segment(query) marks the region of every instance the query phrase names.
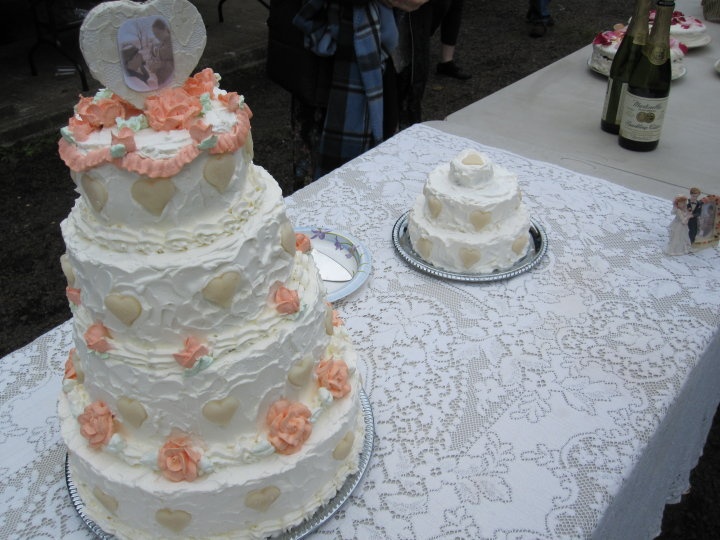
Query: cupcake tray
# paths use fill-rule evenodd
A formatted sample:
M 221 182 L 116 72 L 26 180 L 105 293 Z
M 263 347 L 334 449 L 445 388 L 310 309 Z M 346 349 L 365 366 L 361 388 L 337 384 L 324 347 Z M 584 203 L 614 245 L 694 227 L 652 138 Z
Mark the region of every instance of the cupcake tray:
M 413 268 L 437 278 L 471 283 L 503 281 L 512 278 L 529 271 L 537 265 L 547 251 L 547 241 L 545 231 L 540 224 L 532 220 L 529 232 L 531 241 L 530 248 L 525 256 L 519 260 L 511 267 L 505 270 L 488 273 L 455 273 L 438 268 L 428 263 L 419 256 L 412 247 L 407 229 L 407 225 L 409 214 L 409 210 L 399 218 L 393 227 L 392 236 L 394 245 L 401 258 Z
M 308 536 L 337 513 L 344 504 L 361 481 L 368 467 L 373 450 L 374 442 L 374 420 L 371 406 L 368 397 L 361 387 L 360 392 L 360 401 L 364 417 L 365 433 L 362 449 L 359 458 L 358 471 L 347 478 L 343 485 L 329 502 L 321 507 L 305 521 L 285 532 L 272 538 L 282 540 L 299 540 Z M 66 454 L 65 473 L 67 488 L 74 508 L 88 529 L 97 538 L 101 540 L 116 540 L 116 536 L 104 532 L 85 512 L 85 504 L 80 497 L 74 484 L 69 466 L 68 456 Z

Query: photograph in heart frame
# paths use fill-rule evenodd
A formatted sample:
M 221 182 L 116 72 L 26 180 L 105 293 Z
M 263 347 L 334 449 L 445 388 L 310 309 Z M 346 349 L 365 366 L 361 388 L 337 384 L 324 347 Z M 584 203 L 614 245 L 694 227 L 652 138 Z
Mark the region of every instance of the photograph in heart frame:
M 142 92 L 155 90 L 165 87 L 171 82 L 174 71 L 174 58 L 170 25 L 163 16 L 152 16 L 125 20 L 118 29 L 118 46 L 123 67 L 123 74 L 124 80 L 128 87 L 135 91 Z
M 194 71 L 203 53 L 207 38 L 204 23 L 196 7 L 187 0 L 152 0 L 142 3 L 125 0 L 116 0 L 99 4 L 87 14 L 80 30 L 80 45 L 83 55 L 94 78 L 110 91 L 142 109 L 146 98 L 170 87 L 181 86 Z

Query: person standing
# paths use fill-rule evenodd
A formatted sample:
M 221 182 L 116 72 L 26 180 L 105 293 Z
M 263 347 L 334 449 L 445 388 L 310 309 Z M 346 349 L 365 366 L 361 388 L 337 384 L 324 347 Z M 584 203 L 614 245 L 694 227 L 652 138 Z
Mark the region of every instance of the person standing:
M 529 0 L 529 8 L 526 19 L 531 24 L 531 28 L 529 32 L 529 36 L 536 38 L 542 37 L 547 33 L 547 28 L 554 25 L 554 21 L 551 16 L 549 6 L 550 0 Z
M 267 69 L 268 77 L 291 93 L 291 127 L 293 134 L 293 191 L 299 189 L 371 148 L 384 140 L 384 73 L 386 60 L 397 43 L 397 28 L 391 7 L 381 0 L 275 0 L 270 4 Z M 410 4 L 419 0 L 405 0 Z
M 460 29 L 462 16 L 463 0 L 450 0 L 445 2 L 446 6 L 446 10 L 443 16 L 440 24 L 441 60 L 437 65 L 437 74 L 454 78 L 461 80 L 467 80 L 471 78 L 471 75 L 461 70 L 454 60 L 454 55 Z
M 174 70 L 174 60 L 170 30 L 166 22 L 163 18 L 158 17 L 152 24 L 152 31 L 157 41 L 153 46 L 151 52 L 151 61 L 149 66 L 150 70 L 154 72 L 157 78 L 158 87 L 163 87 L 169 82 Z

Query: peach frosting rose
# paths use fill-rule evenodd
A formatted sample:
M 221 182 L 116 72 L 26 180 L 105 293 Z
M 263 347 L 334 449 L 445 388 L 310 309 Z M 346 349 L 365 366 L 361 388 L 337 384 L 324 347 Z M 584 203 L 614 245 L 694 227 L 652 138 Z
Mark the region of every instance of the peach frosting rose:
M 77 306 L 81 305 L 81 290 L 77 288 L 69 287 L 69 285 L 66 289 L 66 296 L 71 303 Z
M 209 350 L 207 346 L 195 337 L 191 336 L 185 340 L 183 352 L 173 354 L 176 361 L 184 368 L 192 368 L 198 359 L 209 354 Z
M 83 437 L 87 439 L 91 448 L 100 449 L 109 442 L 114 432 L 114 421 L 112 413 L 106 403 L 102 401 L 95 401 L 86 407 L 83 413 L 78 416 L 78 421 L 81 427 L 80 431 Z
M 240 95 L 236 92 L 229 92 L 218 95 L 218 100 L 223 103 L 226 109 L 232 112 L 237 110 L 240 106 Z
M 114 145 L 121 144 L 125 146 L 126 152 L 133 152 L 137 150 L 134 134 L 135 133 L 131 128 L 127 127 L 123 127 L 116 133 L 111 133 L 111 144 Z
M 93 97 L 81 97 L 75 108 L 76 114 L 80 116 L 82 120 L 86 122 L 95 128 L 110 127 L 115 125 L 117 117 L 125 118 L 126 109 L 121 101 L 111 98 L 106 98 L 97 100 Z
M 68 357 L 65 364 L 64 371 L 64 379 L 73 380 L 77 379 L 77 373 L 75 369 L 73 358 L 76 352 L 76 348 L 72 348 L 69 352 Z
M 164 477 L 173 482 L 188 481 L 192 481 L 196 479 L 198 475 L 198 464 L 202 455 L 197 449 L 193 447 L 192 441 L 186 436 L 176 436 L 166 441 L 159 451 L 157 462 L 158 466 Z
M 167 131 L 187 128 L 192 124 L 192 120 L 201 114 L 202 108 L 198 98 L 189 94 L 183 88 L 173 87 L 163 90 L 158 94 L 147 97 L 145 103 L 146 110 L 145 114 L 151 127 L 157 131 Z
M 283 286 L 281 286 L 277 291 L 275 295 L 275 300 L 277 311 L 282 314 L 286 315 L 295 313 L 299 311 L 300 305 L 298 291 L 289 289 Z
M 315 371 L 319 386 L 328 389 L 335 399 L 339 399 L 347 395 L 351 391 L 351 387 L 348 381 L 348 368 L 346 363 L 342 360 L 337 360 L 332 358 L 328 360 L 322 360 L 317 366 Z
M 187 79 L 183 86 L 184 90 L 191 96 L 199 97 L 206 93 L 211 93 L 218 83 L 216 76 L 211 68 L 206 68 Z
M 112 348 L 107 339 L 112 337 L 107 328 L 101 323 L 93 323 L 87 330 L 84 335 L 85 341 L 89 349 L 102 353 L 108 352 Z
M 83 120 L 76 117 L 72 117 L 69 119 L 68 126 L 72 133 L 74 138 L 80 141 L 86 141 L 89 135 L 96 130 L 91 124 Z
M 312 425 L 310 421 L 311 412 L 306 406 L 300 403 L 282 399 L 273 404 L 268 412 L 266 419 L 269 428 L 268 439 L 279 454 L 289 455 L 299 451 L 312 432 Z
M 302 233 L 295 233 L 295 242 L 296 250 L 304 253 L 308 253 L 311 249 L 311 243 L 310 238 L 306 235 Z
M 192 138 L 196 142 L 201 142 L 211 136 L 213 132 L 212 130 L 212 126 L 205 123 L 201 119 L 197 118 L 192 121 L 188 126 L 188 130 Z

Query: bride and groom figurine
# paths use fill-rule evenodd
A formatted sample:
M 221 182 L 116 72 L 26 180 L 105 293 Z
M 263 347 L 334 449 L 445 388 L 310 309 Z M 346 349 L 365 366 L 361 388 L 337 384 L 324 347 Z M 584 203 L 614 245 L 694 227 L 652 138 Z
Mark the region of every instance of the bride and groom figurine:
M 720 236 L 720 221 L 718 217 L 718 204 L 720 197 L 709 195 L 700 200 L 701 190 L 694 186 L 690 191 L 690 196 L 679 195 L 674 198 L 672 212 L 674 218 L 669 227 L 669 239 L 665 251 L 669 255 L 681 255 L 689 253 L 692 249 L 706 247 L 717 243 Z

